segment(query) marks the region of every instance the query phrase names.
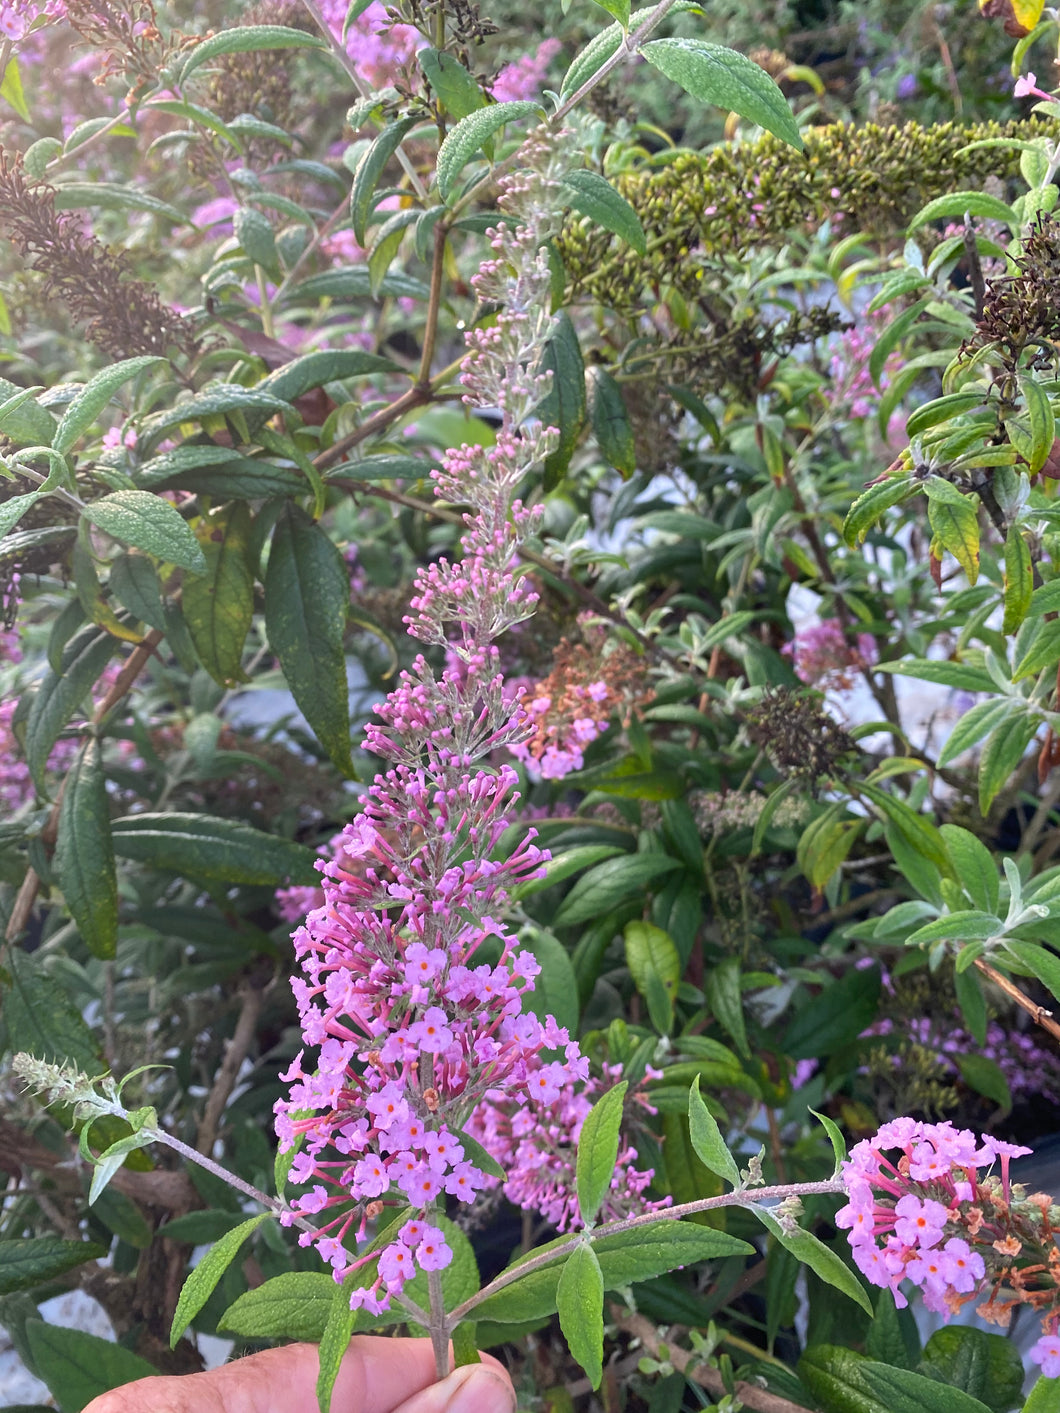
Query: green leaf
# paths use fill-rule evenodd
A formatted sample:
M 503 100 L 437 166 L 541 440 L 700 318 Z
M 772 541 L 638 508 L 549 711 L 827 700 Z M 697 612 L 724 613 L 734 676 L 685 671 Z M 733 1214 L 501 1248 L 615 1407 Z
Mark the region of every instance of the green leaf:
M 282 26 L 267 25 L 240 25 L 220 32 L 199 42 L 187 57 L 181 73 L 181 84 L 186 83 L 190 75 L 201 66 L 222 55 L 267 50 L 302 48 L 323 49 L 327 47 L 323 40 L 299 30 Z
M 77 1413 L 98 1396 L 134 1380 L 158 1374 L 158 1370 L 144 1359 L 116 1343 L 82 1331 L 37 1320 L 28 1320 L 25 1326 L 25 1334 L 39 1375 L 64 1413 Z
M 236 820 L 201 814 L 166 812 L 127 816 L 113 821 L 112 830 L 115 854 L 159 869 L 195 878 L 220 880 L 235 883 L 281 886 L 285 881 L 309 885 L 319 880 L 313 851 L 302 845 L 264 832 Z
M 921 1345 L 912 1311 L 907 1308 L 898 1311 L 892 1292 L 887 1288 L 879 1291 L 876 1301 L 875 1317 L 865 1342 L 865 1353 L 869 1359 L 903 1368 L 911 1369 L 916 1366 L 921 1354 Z
M 843 533 L 846 543 L 852 546 L 864 540 L 869 530 L 887 509 L 917 494 L 920 488 L 917 483 L 910 480 L 908 473 L 903 472 L 872 485 L 857 498 L 848 512 L 843 527 Z
M 580 1213 L 583 1222 L 587 1227 L 593 1223 L 614 1176 L 623 1112 L 623 1101 L 628 1086 L 626 1081 L 622 1081 L 604 1094 L 595 1104 L 584 1120 L 577 1146 L 576 1169 L 576 1186 Z
M 1042 1375 L 1034 1384 L 1023 1406 L 1022 1413 L 1060 1413 L 1060 1380 Z
M 361 349 L 318 349 L 311 353 L 307 353 L 271 373 L 257 384 L 257 391 L 281 398 L 287 403 L 294 403 L 295 399 L 327 383 L 340 383 L 349 377 L 368 377 L 373 373 L 394 373 L 394 364 L 390 359 Z
M 1058 1001 L 1060 1001 L 1060 958 L 1042 946 L 1005 937 L 1004 942 L 1005 948 L 1036 976 Z
M 842 815 L 846 806 L 840 801 L 810 823 L 800 835 L 796 853 L 797 863 L 812 887 L 821 891 L 848 855 L 864 825 L 863 820 L 844 819 Z
M 566 98 L 579 89 L 617 50 L 623 39 L 621 27 L 616 23 L 597 34 L 573 59 L 564 77 L 561 87 L 561 97 Z
M 179 401 L 172 407 L 151 416 L 145 426 L 145 432 L 154 438 L 185 424 L 191 425 L 209 418 L 240 413 L 260 413 L 270 416 L 278 412 L 291 414 L 296 411 L 285 401 L 257 388 L 247 388 L 242 385 L 219 383 Z
M 204 574 L 206 567 L 202 551 L 190 527 L 173 505 L 157 496 L 143 490 L 120 490 L 90 503 L 83 510 L 83 517 L 116 540 L 152 555 L 161 561 L 196 574 Z
M 1029 644 L 1013 670 L 1012 679 L 1014 683 L 1037 675 L 1044 669 L 1053 669 L 1060 660 L 1060 623 L 1054 621 L 1032 620 Z
M 351 191 L 351 216 L 355 238 L 360 246 L 367 245 L 367 229 L 373 209 L 376 190 L 383 171 L 406 135 L 416 122 L 416 117 L 406 117 L 388 125 L 372 142 L 359 161 L 354 176 Z
M 523 994 L 523 1012 L 532 1012 L 543 1022 L 549 1014 L 572 1035 L 577 1033 L 579 1010 L 577 981 L 567 949 L 548 931 L 536 928 L 521 930 L 520 939 L 523 947 L 531 952 L 541 966 L 541 971 L 535 980 L 534 989 Z
M 458 121 L 486 105 L 486 99 L 479 85 L 466 67 L 450 54 L 433 48 L 426 48 L 418 51 L 417 58 L 425 77 L 449 116 Z
M 692 1145 L 697 1156 L 708 1169 L 730 1183 L 734 1190 L 740 1186 L 739 1168 L 726 1145 L 716 1121 L 709 1111 L 700 1094 L 698 1074 L 693 1081 L 689 1092 L 688 1121 Z
M 707 1001 L 717 1021 L 732 1039 L 741 1055 L 749 1059 L 751 1054 L 747 1038 L 742 999 L 741 968 L 740 959 L 734 956 L 722 959 L 711 966 L 705 977 L 704 985 Z
M 447 134 L 438 152 L 436 166 L 438 188 L 443 200 L 448 204 L 460 172 L 470 159 L 507 123 L 519 121 L 532 115 L 543 116 L 541 105 L 528 99 L 491 105 L 469 114 L 458 122 Z
M 979 1047 L 986 1047 L 988 1016 L 978 972 L 973 967 L 960 971 L 954 970 L 954 982 L 956 997 L 966 1026 Z
M 881 386 L 881 379 L 887 360 L 926 308 L 930 301 L 929 297 L 923 297 L 893 319 L 886 327 L 876 342 L 869 359 L 869 370 L 871 378 L 878 390 Z
M 619 385 L 603 368 L 593 365 L 588 371 L 593 432 L 600 452 L 604 459 L 627 480 L 636 470 L 636 456 L 633 431 Z
M 679 861 L 660 854 L 625 855 L 608 860 L 592 869 L 579 880 L 567 895 L 553 918 L 552 927 L 570 926 L 598 917 L 612 910 L 627 899 L 641 894 L 652 884 L 682 866 Z
M 216 1328 L 243 1338 L 268 1340 L 277 1339 L 317 1342 L 321 1339 L 338 1292 L 335 1282 L 328 1273 L 314 1272 L 286 1272 L 241 1295 L 221 1316 Z
M 877 806 L 883 816 L 893 824 L 913 849 L 920 853 L 947 877 L 953 877 L 952 864 L 948 856 L 943 839 L 937 828 L 927 819 L 904 802 L 868 783 L 861 783 L 861 792 Z
M 1031 476 L 1039 472 L 1047 459 L 1055 439 L 1055 422 L 1053 410 L 1048 395 L 1044 389 L 1032 376 L 1021 376 L 1019 382 L 1026 406 L 1030 429 L 1030 451 L 1028 457 L 1028 470 Z
M 357 1312 L 350 1309 L 349 1301 L 352 1290 L 360 1286 L 359 1272 L 351 1272 L 345 1279 L 341 1287 L 334 1292 L 332 1304 L 324 1330 L 320 1338 L 318 1355 L 319 1365 L 316 1393 L 320 1413 L 330 1413 L 331 1399 L 335 1382 L 357 1320 Z
M 792 1059 L 819 1058 L 828 1055 L 854 1039 L 875 1019 L 881 983 L 879 970 L 874 969 L 866 971 L 848 971 L 837 981 L 823 987 L 820 994 L 803 1007 L 794 1017 L 784 1038 L 784 1050 Z
M 623 849 L 615 845 L 594 845 L 579 845 L 554 855 L 544 867 L 544 874 L 510 890 L 513 899 L 520 901 L 533 894 L 556 884 L 594 864 L 625 853 Z
M 187 214 L 177 207 L 133 186 L 108 183 L 70 182 L 57 187 L 54 203 L 56 210 L 75 210 L 90 208 L 145 211 L 181 225 L 190 224 Z
M 905 940 L 907 946 L 922 946 L 940 940 L 952 940 L 956 942 L 974 939 L 984 940 L 1002 934 L 1005 925 L 995 916 L 971 910 L 952 912 L 930 922 L 910 934 Z
M 265 1212 L 248 1219 L 224 1235 L 206 1254 L 190 1273 L 182 1289 L 174 1314 L 170 1335 L 170 1347 L 174 1348 L 186 1329 L 203 1307 L 248 1236 L 274 1214 Z
M 750 1209 L 759 1218 L 777 1241 L 801 1263 L 806 1265 L 826 1284 L 846 1295 L 870 1315 L 874 1313 L 869 1298 L 860 1280 L 839 1255 L 810 1232 L 801 1228 L 786 1232 L 777 1220 L 763 1207 L 754 1206 Z
M 593 1249 L 599 1260 L 606 1290 L 621 1289 L 637 1281 L 645 1281 L 665 1272 L 702 1261 L 754 1253 L 754 1249 L 747 1243 L 718 1230 L 689 1223 L 665 1220 L 643 1224 L 618 1234 L 602 1237 L 593 1241 Z M 562 1256 L 557 1261 L 530 1273 L 488 1297 L 475 1308 L 475 1319 L 520 1322 L 554 1314 Z M 517 1272 L 518 1265 L 501 1274 L 507 1277 Z M 534 1257 L 547 1252 L 547 1246 L 531 1253 Z M 559 1245 L 570 1238 L 559 1238 Z
M 956 1053 L 952 1055 L 963 1080 L 969 1087 L 987 1098 L 1007 1112 L 1012 1109 L 1012 1096 L 1007 1080 L 999 1065 L 987 1056 L 972 1052 L 966 1054 Z
M 627 200 L 599 173 L 585 169 L 576 169 L 567 174 L 562 180 L 563 198 L 574 210 L 625 241 L 643 256 L 647 250 L 646 237 L 639 216 Z
M 1001 221 L 1015 229 L 1015 214 L 1010 206 L 998 198 L 982 191 L 959 191 L 942 196 L 927 203 L 917 214 L 909 225 L 907 234 L 911 234 L 922 226 L 938 219 L 950 217 L 962 218 L 966 215 L 982 217 Z
M 0 96 L 10 105 L 23 121 L 28 123 L 32 121 L 32 115 L 25 101 L 19 65 L 14 55 L 10 55 L 0 78 Z
M 64 456 L 92 425 L 120 387 L 144 370 L 166 360 L 158 356 L 140 356 L 118 362 L 96 374 L 84 385 L 67 406 L 52 440 L 52 448 Z
M 73 712 L 96 682 L 117 646 L 116 640 L 93 624 L 88 624 L 74 635 L 64 647 L 58 672 L 51 668 L 47 670 L 31 701 L 26 723 L 25 746 L 26 762 L 35 785 L 43 792 L 45 766 L 54 745 Z
M 814 1115 L 825 1129 L 832 1147 L 835 1160 L 835 1172 L 839 1173 L 841 1165 L 845 1160 L 847 1156 L 846 1144 L 841 1131 L 836 1123 L 829 1117 L 809 1107 L 808 1112 Z
M 563 1265 L 557 1288 L 557 1303 L 560 1326 L 571 1355 L 584 1370 L 594 1391 L 599 1387 L 602 1377 L 603 1341 L 603 1308 L 604 1284 L 599 1262 L 589 1242 L 582 1242 Z
M 938 1382 L 921 1374 L 872 1361 L 865 1361 L 860 1373 L 870 1391 L 890 1413 L 990 1413 L 988 1404 L 956 1387 Z
M 183 591 L 184 620 L 202 665 L 214 680 L 225 688 L 248 680 L 242 666 L 243 649 L 253 616 L 254 602 L 254 576 L 250 561 L 251 517 L 246 501 L 237 501 L 226 509 L 200 519 L 196 532 L 205 562 L 205 574 L 186 582 Z
M 248 259 L 270 272 L 277 272 L 278 266 L 275 237 L 271 223 L 264 213 L 252 207 L 240 206 L 234 214 L 233 223 L 235 237 Z
M 669 1035 L 673 1027 L 673 1005 L 682 970 L 680 957 L 672 940 L 666 932 L 650 923 L 635 919 L 626 925 L 624 932 L 626 962 L 638 991 L 645 998 L 652 1023 L 661 1035 Z
M 18 1291 L 27 1290 L 46 1283 L 88 1261 L 102 1259 L 107 1253 L 106 1248 L 94 1242 L 62 1239 L 55 1237 L 0 1239 L 0 1296 L 6 1296 Z
M 179 489 L 207 495 L 218 503 L 233 498 L 253 500 L 300 495 L 308 489 L 305 478 L 295 469 L 240 455 L 229 448 L 210 445 L 181 447 L 152 458 L 138 470 L 137 479 L 141 487 L 152 489 Z
M 60 888 L 84 942 L 94 957 L 106 959 L 116 955 L 118 923 L 118 892 L 108 799 L 99 740 L 87 740 L 67 775 L 60 808 L 55 866 Z
M 929 522 L 934 535 L 932 550 L 941 559 L 941 551 L 947 551 L 958 561 L 971 586 L 977 582 L 979 569 L 978 496 L 961 497 L 959 502 L 939 501 L 929 494 L 928 507 Z
M 980 813 L 985 817 L 995 799 L 1025 755 L 1029 743 L 1036 735 L 1039 725 L 1038 721 L 1022 713 L 1007 716 L 992 732 L 983 747 L 980 760 L 978 785 Z
M 90 1074 L 98 1073 L 100 1066 L 99 1052 L 95 1039 L 74 1002 L 56 975 L 44 967 L 40 956 L 31 956 L 18 949 L 10 949 L 7 955 L 7 977 L 0 973 L 3 983 L 3 1016 L 7 1034 L 7 1048 L 13 1052 L 24 1051 L 38 1058 L 62 1064 L 69 1063 Z
M 626 29 L 628 29 L 630 17 L 630 0 L 593 0 L 594 3 L 611 15 Z M 592 1386 L 598 1387 L 598 1382 Z
M 341 554 L 322 529 L 295 504 L 286 505 L 273 534 L 265 583 L 265 623 L 269 642 L 278 657 L 292 695 L 330 759 L 348 778 L 354 775 L 351 753 L 349 703 L 344 642 L 349 595 L 348 576 Z
M 1002 628 L 1004 634 L 1014 634 L 1025 620 L 1031 605 L 1033 590 L 1033 568 L 1029 548 L 1017 524 L 1013 523 L 1008 529 L 1004 550 L 1004 617 Z
M 906 425 L 906 435 L 911 438 L 920 435 L 924 432 L 961 414 L 983 405 L 985 398 L 981 391 L 973 392 L 957 392 L 933 399 L 915 409 L 908 419 Z
M 28 391 L 0 377 L 0 402 L 7 410 L 0 413 L 0 431 L 19 445 L 34 446 L 51 446 L 57 426 L 55 418 L 34 399 L 22 396 Z
M 1049 581 L 1035 589 L 1031 597 L 1029 616 L 1035 617 L 1054 612 L 1060 611 L 1060 578 Z
M 957 877 L 965 892 L 982 912 L 996 914 L 999 897 L 999 880 L 997 866 L 989 849 L 971 832 L 957 825 L 943 824 L 940 830 L 954 865 Z
M 702 40 L 687 38 L 669 38 L 646 41 L 639 51 L 652 65 L 699 101 L 727 109 L 752 122 L 799 150 L 803 145 L 798 125 L 780 89 L 762 68 L 734 50 Z
M 989 733 L 1001 722 L 1010 716 L 1024 716 L 1024 705 L 1008 699 L 998 700 L 995 695 L 989 700 L 978 703 L 960 717 L 944 744 L 939 754 L 939 766 L 947 765 Z M 992 684 L 990 692 L 996 691 L 996 687 Z
M 123 553 L 112 562 L 108 581 L 110 590 L 122 605 L 140 621 L 161 632 L 165 632 L 166 626 L 161 584 L 157 571 L 149 558 L 141 553 Z
M 41 497 L 41 492 L 32 491 L 24 494 L 14 496 L 0 504 L 0 539 L 7 535 L 14 527 L 22 517 Z
M 550 387 L 538 405 L 537 414 L 545 427 L 554 426 L 559 432 L 558 446 L 545 460 L 545 489 L 551 489 L 557 485 L 566 471 L 585 420 L 587 403 L 584 364 L 576 330 L 567 312 L 562 310 L 557 316 L 535 371 L 537 375 L 551 374 Z

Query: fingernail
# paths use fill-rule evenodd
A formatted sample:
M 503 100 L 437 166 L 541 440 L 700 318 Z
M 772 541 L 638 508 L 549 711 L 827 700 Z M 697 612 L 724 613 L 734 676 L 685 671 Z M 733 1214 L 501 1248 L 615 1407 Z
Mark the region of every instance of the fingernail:
M 514 1413 L 516 1403 L 514 1391 L 510 1382 L 499 1373 L 483 1365 L 471 1365 L 457 1369 L 438 1386 L 439 1392 L 444 1389 L 446 1394 L 445 1413 Z

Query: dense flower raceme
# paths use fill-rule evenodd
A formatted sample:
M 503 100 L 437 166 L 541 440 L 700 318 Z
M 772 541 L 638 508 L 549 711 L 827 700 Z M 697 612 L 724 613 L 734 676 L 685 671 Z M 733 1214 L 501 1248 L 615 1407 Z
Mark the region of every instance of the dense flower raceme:
M 920 1288 L 925 1306 L 946 1317 L 989 1290 L 976 1312 L 1003 1327 L 1017 1304 L 1029 1304 L 1043 1320 L 1045 1333 L 1031 1352 L 1048 1376 L 1060 1375 L 1060 1247 L 1056 1246 L 1060 1211 L 1047 1194 L 1026 1194 L 1010 1181 L 1010 1161 L 1032 1150 L 986 1136 L 980 1138 L 947 1122 L 932 1124 L 901 1117 L 883 1126 L 874 1138 L 857 1144 L 841 1167 L 849 1202 L 836 1215 L 836 1225 L 847 1230 L 856 1265 L 871 1283 L 891 1290 L 899 1308 L 908 1303 L 899 1286 L 907 1279 Z M 988 1172 L 998 1162 L 1000 1174 Z
M 463 379 L 469 404 L 499 406 L 503 420 L 493 449 L 465 446 L 447 454 L 435 480 L 441 497 L 470 506 L 460 561 L 441 560 L 420 571 L 406 624 L 420 642 L 447 647 L 450 665 L 438 676 L 420 655 L 366 729 L 366 747 L 392 765 L 367 791 L 362 813 L 342 832 L 338 858 L 322 866 L 325 901 L 294 935 L 303 974 L 294 986 L 307 1045 L 320 1048 L 314 1069 L 303 1070 L 301 1052 L 286 1075 L 291 1096 L 277 1104 L 277 1129 L 283 1151 L 300 1142 L 290 1178 L 309 1187 L 291 1205 L 298 1214 L 320 1214 L 320 1227 L 299 1239 L 315 1243 L 338 1277 L 378 1262 L 351 1295 L 351 1304 L 379 1313 L 416 1270 L 441 1270 L 453 1256 L 432 1216 L 446 1196 L 469 1203 L 487 1179 L 462 1131 L 478 1103 L 549 1108 L 589 1075 L 587 1061 L 556 1021 L 523 1013 L 523 1000 L 540 968 L 500 921 L 510 886 L 537 874 L 545 858 L 530 834 L 501 861 L 493 859 L 514 801 L 515 769 L 475 769 L 475 763 L 523 739 L 527 714 L 506 694 L 493 639 L 532 613 L 537 596 L 514 566 L 519 544 L 534 515 L 515 498 L 518 486 L 555 443 L 553 430 L 527 425 L 545 385 L 532 371 L 549 331 L 549 268 L 543 244 L 553 225 L 554 188 L 566 165 L 562 139 L 528 142 L 519 172 L 505 180 L 501 206 L 521 224 L 490 231 L 493 254 L 473 282 L 481 299 L 504 306 L 493 328 L 468 333 Z M 377 1253 L 354 1258 L 346 1245 L 390 1201 L 409 1211 L 397 1237 Z
M 506 1170 L 505 1181 L 488 1176 L 485 1188 L 499 1188 L 515 1207 L 538 1212 L 561 1233 L 581 1225 L 575 1189 L 576 1150 L 583 1122 L 609 1080 L 621 1078 L 621 1066 L 606 1068 L 603 1082 L 592 1076 L 580 1088 L 567 1082 L 556 1095 L 539 1090 L 530 1104 L 520 1107 L 485 1100 L 474 1112 L 467 1129 Z M 637 1202 L 651 1182 L 654 1172 L 635 1168 L 636 1149 L 632 1146 L 619 1149 L 608 1194 L 601 1205 L 600 1220 L 610 1220 L 629 1215 L 631 1209 L 644 1211 L 669 1206 L 669 1196 L 660 1202 Z M 655 1113 L 642 1090 L 633 1090 L 632 1101 L 646 1113 Z M 644 1081 L 661 1077 L 660 1072 L 648 1067 Z
M 854 686 L 857 674 L 874 664 L 877 659 L 876 643 L 870 634 L 858 634 L 855 642 L 849 641 L 842 625 L 835 619 L 827 619 L 798 630 L 794 641 L 785 645 L 781 652 L 793 659 L 794 670 L 801 681 L 820 688 L 839 692 L 848 691 Z

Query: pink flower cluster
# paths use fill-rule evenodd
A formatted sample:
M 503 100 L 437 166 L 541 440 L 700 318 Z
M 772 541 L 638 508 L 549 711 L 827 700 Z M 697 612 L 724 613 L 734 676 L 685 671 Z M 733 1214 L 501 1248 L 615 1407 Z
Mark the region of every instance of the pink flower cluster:
M 486 1188 L 501 1187 L 505 1197 L 518 1208 L 536 1211 L 561 1233 L 581 1226 L 574 1182 L 577 1146 L 584 1119 L 607 1085 L 593 1076 L 577 1091 L 572 1083 L 556 1084 L 557 1075 L 541 1076 L 536 1085 L 532 1103 L 520 1109 L 487 1100 L 476 1108 L 467 1129 L 506 1170 L 506 1179 L 486 1178 Z M 654 1175 L 651 1170 L 642 1171 L 633 1166 L 637 1153 L 633 1146 L 619 1150 L 610 1187 L 601 1208 L 599 1220 L 617 1220 L 637 1212 L 660 1209 L 670 1205 L 670 1197 L 654 1203 L 641 1200 Z M 632 1103 L 647 1113 L 654 1113 L 644 1092 L 633 1092 Z M 617 1066 L 606 1077 L 618 1080 L 622 1070 Z M 660 1073 L 649 1068 L 644 1079 L 660 1078 Z
M 856 674 L 873 665 L 878 660 L 875 639 L 868 633 L 858 634 L 855 643 L 850 642 L 838 619 L 827 619 L 798 631 L 794 640 L 783 647 L 782 654 L 792 658 L 796 674 L 804 683 L 819 687 L 823 690 L 848 691 L 853 687 Z
M 491 86 L 493 96 L 496 102 L 518 101 L 537 98 L 544 84 L 549 65 L 562 48 L 562 43 L 552 36 L 541 42 L 533 55 L 527 54 L 502 68 Z
M 0 36 L 9 41 L 16 42 L 24 38 L 30 29 L 38 20 L 54 21 L 65 17 L 65 5 L 62 0 L 45 0 L 44 4 L 36 0 L 0 0 Z
M 374 0 L 350 26 L 345 42 L 346 51 L 356 62 L 359 73 L 375 88 L 391 84 L 425 41 L 412 26 L 392 23 L 381 0 Z M 341 41 L 343 25 L 349 8 L 348 0 L 322 0 L 320 7 L 323 16 L 336 39 Z
M 1013 1257 L 1022 1247 L 1005 1224 L 1012 1195 L 1009 1173 L 1010 1159 L 1032 1151 L 985 1135 L 980 1140 L 969 1130 L 958 1130 L 948 1122 L 933 1124 L 902 1117 L 884 1125 L 873 1139 L 857 1143 L 841 1167 L 849 1202 L 836 1215 L 836 1226 L 848 1231 L 855 1263 L 871 1284 L 890 1289 L 899 1308 L 908 1303 L 899 1286 L 907 1279 L 920 1288 L 925 1306 L 947 1318 L 980 1291 L 988 1270 L 985 1249 L 996 1266 L 996 1256 Z M 1000 1184 L 980 1181 L 979 1172 L 1000 1161 Z
M 489 233 L 495 254 L 474 282 L 479 295 L 505 306 L 493 329 L 471 331 L 462 375 L 469 403 L 500 406 L 503 420 L 494 448 L 462 447 L 448 453 L 435 479 L 442 498 L 469 506 L 460 560 L 441 560 L 419 571 L 407 625 L 420 642 L 447 646 L 449 664 L 440 675 L 419 655 L 366 730 L 366 747 L 391 765 L 367 790 L 362 811 L 339 836 L 337 857 L 322 866 L 324 900 L 293 937 L 303 976 L 293 983 L 306 1044 L 319 1052 L 307 1071 L 301 1051 L 284 1077 L 293 1088 L 275 1107 L 281 1151 L 298 1148 L 289 1175 L 307 1188 L 287 1215 L 323 1215 L 323 1223 L 299 1239 L 316 1245 L 338 1278 L 376 1262 L 350 1303 L 377 1313 L 388 1308 L 415 1270 L 443 1269 L 453 1254 L 432 1217 L 447 1198 L 469 1203 L 487 1181 L 466 1128 L 478 1104 L 549 1105 L 588 1076 L 588 1065 L 565 1029 L 522 1010 L 540 967 L 500 920 L 512 886 L 537 874 L 546 857 L 528 836 L 502 859 L 496 858 L 517 776 L 512 766 L 475 769 L 475 764 L 526 735 L 526 714 L 506 694 L 493 639 L 532 613 L 536 596 L 514 566 L 521 541 L 534 516 L 515 497 L 516 489 L 554 443 L 554 433 L 529 422 L 543 386 L 532 370 L 552 323 L 548 310 L 549 269 L 544 243 L 554 223 L 550 167 L 562 159 L 559 143 L 526 145 L 525 165 L 505 182 L 503 200 L 522 224 Z M 353 1257 L 345 1242 L 360 1239 L 389 1203 L 410 1217 L 382 1251 Z
M 583 694 L 584 712 L 563 723 L 553 722 L 543 727 L 548 736 L 539 755 L 534 750 L 534 742 L 516 744 L 512 749 L 514 755 L 530 767 L 532 773 L 543 779 L 556 780 L 581 769 L 584 763 L 583 750 L 608 728 L 610 693 L 606 682 L 599 681 L 572 687 L 568 695 Z M 533 695 L 526 704 L 531 716 L 545 718 L 551 711 L 554 702 L 549 695 Z

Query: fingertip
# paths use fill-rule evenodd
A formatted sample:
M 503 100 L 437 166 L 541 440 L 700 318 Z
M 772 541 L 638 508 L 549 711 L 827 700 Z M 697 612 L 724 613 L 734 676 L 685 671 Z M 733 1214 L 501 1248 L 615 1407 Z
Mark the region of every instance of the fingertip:
M 394 1413 L 515 1413 L 516 1397 L 510 1378 L 500 1365 L 491 1360 L 490 1362 L 465 1366 L 457 1369 L 446 1378 L 432 1385 L 407 1401 Z

